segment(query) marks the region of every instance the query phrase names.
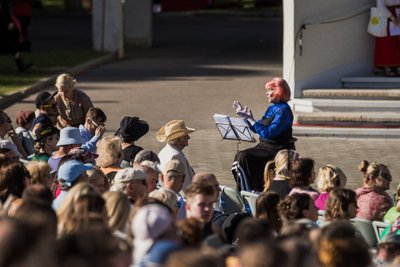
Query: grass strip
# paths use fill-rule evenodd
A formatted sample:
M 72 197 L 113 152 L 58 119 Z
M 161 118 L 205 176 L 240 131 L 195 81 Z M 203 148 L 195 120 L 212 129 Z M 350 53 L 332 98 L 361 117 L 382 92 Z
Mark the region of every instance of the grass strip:
M 24 53 L 24 62 L 33 62 L 34 66 L 29 70 L 23 73 L 18 72 L 14 61 L 12 55 L 0 55 L 0 95 L 4 95 L 10 92 L 22 89 L 52 75 L 65 71 L 69 68 L 74 67 L 93 59 L 98 58 L 105 54 L 91 51 L 56 51 L 54 52 L 44 52 Z

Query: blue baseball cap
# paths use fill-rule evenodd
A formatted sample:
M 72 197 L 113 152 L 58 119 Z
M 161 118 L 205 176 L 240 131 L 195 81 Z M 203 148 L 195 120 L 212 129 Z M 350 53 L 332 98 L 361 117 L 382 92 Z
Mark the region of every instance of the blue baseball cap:
M 93 169 L 93 165 L 91 164 L 85 164 L 77 160 L 70 160 L 61 165 L 58 171 L 58 180 L 63 180 L 62 182 L 69 186 L 71 186 L 74 181 L 85 171 Z

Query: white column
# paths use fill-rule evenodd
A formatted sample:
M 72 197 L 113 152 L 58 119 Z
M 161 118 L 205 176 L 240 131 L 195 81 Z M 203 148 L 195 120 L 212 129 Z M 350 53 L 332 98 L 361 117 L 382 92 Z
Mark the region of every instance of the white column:
M 152 43 L 152 0 L 125 0 L 124 16 L 124 20 L 125 44 L 129 46 L 131 45 L 136 46 L 141 46 L 150 47 Z
M 370 0 L 338 0 L 334 1 L 320 0 L 284 0 L 283 4 L 284 12 L 284 37 L 283 74 L 292 89 L 294 98 L 301 96 L 301 90 L 305 88 L 341 88 L 341 78 L 347 76 L 369 76 L 373 68 L 374 40 L 366 31 L 369 17 L 369 7 L 376 1 Z M 302 42 L 303 47 L 301 56 L 298 44 L 297 34 L 302 25 L 312 23 L 303 31 Z M 321 21 L 341 20 L 337 22 L 325 24 L 317 24 Z M 355 16 L 346 20 L 342 20 L 350 16 Z
M 93 45 L 95 51 L 108 52 L 118 52 L 121 57 L 123 54 L 123 26 L 122 22 L 123 20 L 122 5 L 121 0 L 93 0 L 92 23 Z

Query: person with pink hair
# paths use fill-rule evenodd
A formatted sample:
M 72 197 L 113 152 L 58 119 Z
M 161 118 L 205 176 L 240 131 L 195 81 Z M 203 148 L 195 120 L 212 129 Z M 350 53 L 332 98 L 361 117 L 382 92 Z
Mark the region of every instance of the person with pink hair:
M 290 107 L 287 103 L 290 99 L 291 93 L 290 89 L 286 81 L 281 78 L 273 78 L 271 81 L 267 82 L 265 86 L 268 102 L 272 104 L 267 109 L 262 118 L 257 121 L 255 120 L 251 111 L 247 106 L 243 107 L 239 101 L 234 101 L 233 106 L 239 116 L 246 120 L 251 130 L 259 135 L 260 142 L 255 147 L 244 150 L 237 153 L 233 165 L 232 170 L 237 186 L 238 190 L 255 191 L 262 192 L 264 184 L 263 179 L 263 172 L 265 165 L 269 160 L 273 160 L 278 151 L 284 149 L 295 149 L 294 143 L 296 140 L 292 135 L 293 114 Z

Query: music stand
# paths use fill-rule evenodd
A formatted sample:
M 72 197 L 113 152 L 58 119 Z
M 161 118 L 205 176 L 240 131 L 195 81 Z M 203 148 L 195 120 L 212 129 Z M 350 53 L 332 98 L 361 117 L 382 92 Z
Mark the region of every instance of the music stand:
M 214 114 L 213 118 L 216 125 L 222 137 L 222 140 L 226 139 L 227 140 L 237 140 L 237 151 L 239 151 L 239 145 L 242 141 L 255 143 L 256 141 L 247 123 L 244 119 L 240 118 L 230 117 L 226 115 L 218 114 Z

